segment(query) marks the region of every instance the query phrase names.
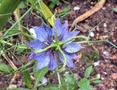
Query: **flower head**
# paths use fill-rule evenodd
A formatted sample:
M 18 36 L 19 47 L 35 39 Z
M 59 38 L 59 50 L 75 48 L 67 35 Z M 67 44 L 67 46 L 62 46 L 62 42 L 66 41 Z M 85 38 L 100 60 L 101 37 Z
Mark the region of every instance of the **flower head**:
M 35 39 L 27 43 L 27 45 L 33 49 L 34 51 L 30 54 L 29 59 L 32 60 L 37 60 L 38 62 L 37 68 L 40 69 L 45 68 L 43 67 L 48 67 L 50 71 L 51 70 L 54 70 L 58 65 L 57 59 L 58 60 L 59 60 L 63 63 L 65 63 L 65 58 L 66 60 L 66 64 L 69 68 L 73 68 L 74 66 L 73 60 L 76 55 L 76 51 L 77 53 L 82 47 L 81 45 L 75 42 L 69 41 L 71 42 L 67 42 L 70 40 L 75 37 L 76 37 L 77 34 L 79 34 L 79 31 L 75 31 L 69 32 L 68 29 L 68 25 L 67 21 L 63 24 L 61 24 L 60 19 L 57 18 L 55 24 L 56 25 L 52 28 L 49 27 L 45 25 L 41 26 L 36 26 L 30 29 L 30 31 L 33 35 Z

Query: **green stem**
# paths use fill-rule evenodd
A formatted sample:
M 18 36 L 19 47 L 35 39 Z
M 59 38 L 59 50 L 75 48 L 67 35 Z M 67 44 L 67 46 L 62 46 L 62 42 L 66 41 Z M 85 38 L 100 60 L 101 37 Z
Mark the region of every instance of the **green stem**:
M 117 45 L 114 44 L 108 40 L 106 40 L 106 42 L 113 46 L 115 48 L 117 48 Z
M 117 48 L 117 45 L 114 44 L 108 40 L 97 40 L 95 41 L 83 41 L 77 42 L 78 44 L 85 43 L 95 43 L 104 42 L 108 43 L 115 48 Z
M 2 39 L 0 39 L 0 43 L 6 44 L 12 46 L 12 44 Z
M 53 45 L 51 45 L 41 50 L 36 50 L 33 52 L 37 53 L 41 53 L 53 47 Z
M 60 72 L 65 70 L 66 62 L 67 64 L 67 59 L 65 55 L 65 54 L 59 46 L 58 49 L 62 55 L 64 59 L 64 64 L 62 68 L 58 70 Z
M 15 10 L 22 0 L 2 0 L 0 3 L 0 28 L 2 28 L 2 27 L 11 15 L 13 12 Z
M 78 44 L 87 43 L 97 43 L 102 42 L 106 42 L 106 40 L 97 40 L 95 41 L 83 41 L 77 42 Z
M 34 62 L 35 64 L 35 60 L 31 60 L 31 61 L 17 69 L 17 71 L 22 71 L 28 67 L 29 66 L 33 64 Z
M 87 41 L 89 40 L 89 38 L 85 36 L 81 35 L 74 37 L 70 39 L 63 43 L 63 44 L 67 44 L 67 43 L 75 41 L 75 39 L 83 39 Z

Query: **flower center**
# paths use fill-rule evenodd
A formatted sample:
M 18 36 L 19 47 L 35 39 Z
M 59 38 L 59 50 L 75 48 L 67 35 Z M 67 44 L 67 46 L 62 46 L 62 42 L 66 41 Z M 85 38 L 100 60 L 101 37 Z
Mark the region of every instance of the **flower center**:
M 59 41 L 57 41 L 53 40 L 53 47 L 56 51 L 57 50 L 63 45 L 63 42 Z

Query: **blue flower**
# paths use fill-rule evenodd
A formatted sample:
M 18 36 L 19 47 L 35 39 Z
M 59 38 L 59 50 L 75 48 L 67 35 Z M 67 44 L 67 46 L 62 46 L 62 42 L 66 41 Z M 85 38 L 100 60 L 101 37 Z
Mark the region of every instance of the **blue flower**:
M 73 32 L 68 31 L 68 25 L 67 21 L 63 24 L 62 25 L 59 18 L 57 18 L 55 23 L 55 27 L 51 28 L 45 25 L 41 26 L 36 26 L 30 29 L 30 33 L 31 32 L 35 39 L 27 43 L 27 45 L 33 49 L 34 51 L 29 55 L 29 59 L 32 60 L 37 60 L 38 64 L 37 63 L 37 67 L 39 70 L 45 67 L 48 67 L 49 70 L 55 70 L 58 65 L 58 61 L 56 60 L 60 60 L 63 63 L 65 63 L 65 60 L 64 60 L 66 57 L 66 64 L 69 68 L 73 68 L 74 67 L 74 63 L 73 62 L 74 58 L 76 55 L 76 54 L 82 47 L 81 45 L 75 42 L 71 42 L 73 41 L 66 43 L 66 42 L 77 36 L 79 33 L 79 31 L 71 31 Z M 36 51 L 39 52 L 41 53 L 36 53 Z M 64 56 L 63 54 L 64 52 Z M 40 52 L 41 51 L 43 52 Z

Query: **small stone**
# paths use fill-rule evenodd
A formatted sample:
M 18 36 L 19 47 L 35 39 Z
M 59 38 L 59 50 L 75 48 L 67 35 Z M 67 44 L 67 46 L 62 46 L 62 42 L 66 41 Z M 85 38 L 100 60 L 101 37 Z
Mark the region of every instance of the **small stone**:
M 72 9 L 74 9 L 74 11 L 79 11 L 80 9 L 80 7 L 76 6 Z
M 105 23 L 103 25 L 105 29 L 107 27 L 107 23 Z
M 94 32 L 89 32 L 89 36 L 92 37 L 96 36 L 95 35 Z
M 105 58 L 108 58 L 110 56 L 108 51 L 103 51 L 103 55 L 107 57 Z
M 101 8 L 104 10 L 106 10 L 106 7 Z
M 93 64 L 94 66 L 98 66 L 100 63 L 100 61 L 95 62 Z
M 104 77 L 101 77 L 101 80 L 104 80 Z
M 107 72 L 102 72 L 106 75 L 107 75 Z
M 94 3 L 95 2 L 91 2 L 92 6 Z

